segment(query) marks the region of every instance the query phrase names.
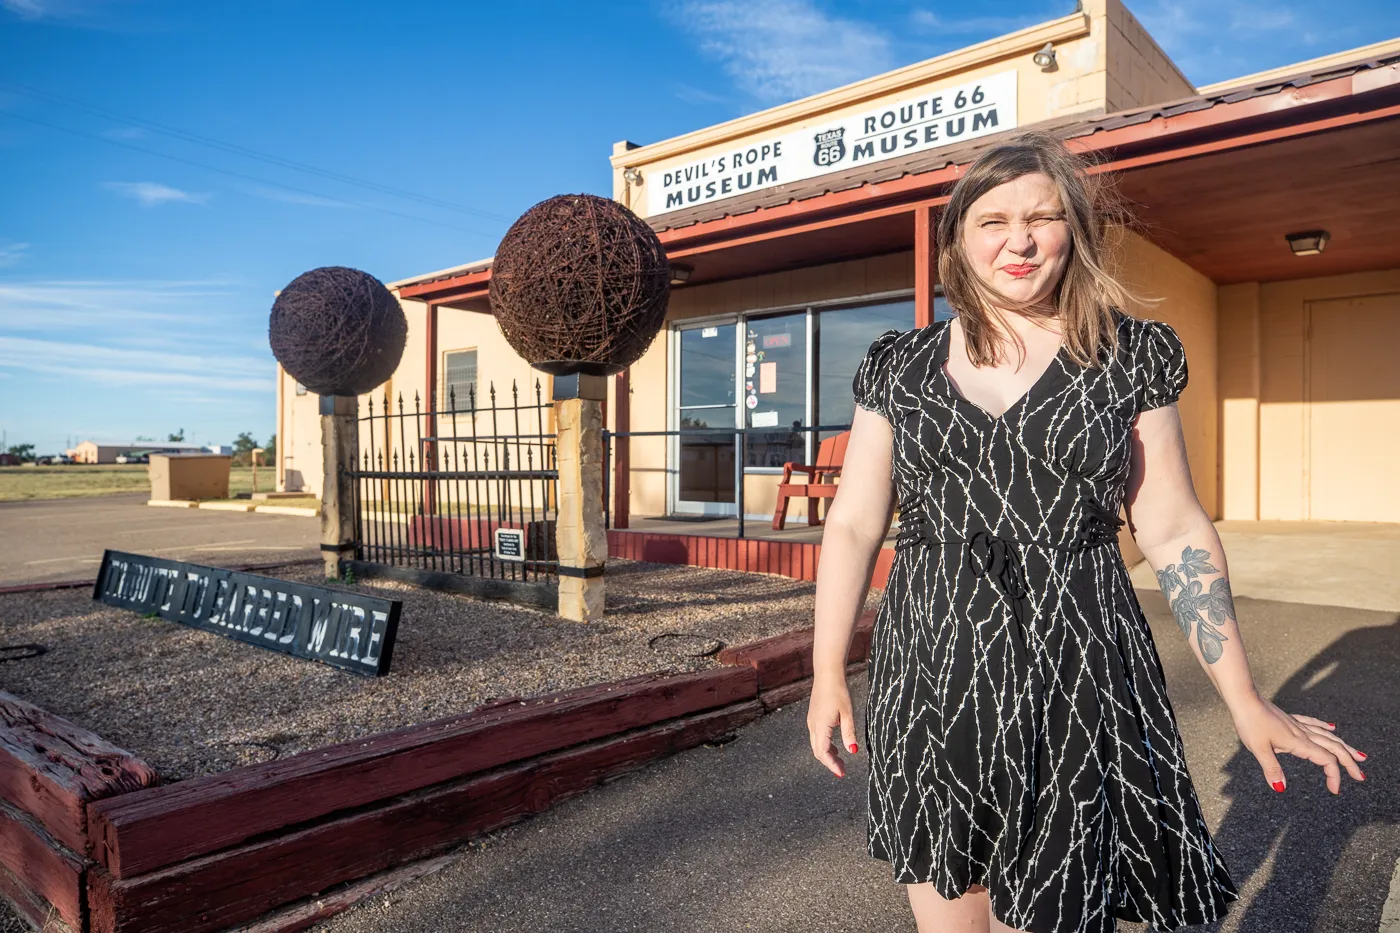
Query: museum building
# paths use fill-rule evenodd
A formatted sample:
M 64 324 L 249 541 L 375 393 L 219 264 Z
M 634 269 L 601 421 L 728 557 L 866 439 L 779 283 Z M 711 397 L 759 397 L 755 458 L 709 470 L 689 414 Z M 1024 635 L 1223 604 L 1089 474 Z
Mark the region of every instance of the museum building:
M 1400 522 L 1400 369 L 1392 361 L 1400 339 L 1400 241 L 1392 233 L 1400 208 L 1400 39 L 1200 88 L 1193 86 L 1119 0 L 1086 0 L 1070 15 L 817 95 L 648 145 L 619 142 L 612 153 L 613 197 L 652 224 L 674 269 L 666 324 L 643 357 L 609 380 L 605 414 L 609 431 L 658 432 L 701 426 L 749 429 L 739 465 L 732 436 L 637 436 L 614 442 L 609 503 L 617 528 L 629 518 L 734 515 L 741 497 L 747 519 L 771 520 L 784 462 L 813 463 L 820 443 L 853 419 L 852 376 L 871 341 L 884 330 L 920 327 L 949 315 L 938 288 L 932 231 L 952 184 L 982 151 L 1019 130 L 1050 129 L 1109 171 L 1141 224 L 1121 234 L 1120 271 L 1134 291 L 1161 301 L 1132 313 L 1172 324 L 1187 349 L 1191 380 L 1179 402 L 1196 490 L 1213 519 Z M 440 412 L 474 392 L 480 409 L 488 389 L 552 397 L 551 376 L 532 368 L 513 351 L 490 314 L 490 259 L 390 283 L 410 322 L 407 346 L 397 372 L 372 397 L 414 398 Z M 278 370 L 279 488 L 320 492 L 322 467 L 317 399 Z M 801 527 L 807 499 L 797 499 L 787 517 Z

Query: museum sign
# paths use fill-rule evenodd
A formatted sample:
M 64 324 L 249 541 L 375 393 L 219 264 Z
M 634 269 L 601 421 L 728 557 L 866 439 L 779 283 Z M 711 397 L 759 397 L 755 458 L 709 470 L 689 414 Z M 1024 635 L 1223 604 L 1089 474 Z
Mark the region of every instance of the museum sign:
M 913 153 L 930 150 L 1013 128 L 1017 125 L 1017 73 L 1011 70 L 943 89 L 927 90 L 828 123 L 816 124 L 784 134 L 745 140 L 699 160 L 653 169 L 647 178 L 649 216 L 686 208 Z

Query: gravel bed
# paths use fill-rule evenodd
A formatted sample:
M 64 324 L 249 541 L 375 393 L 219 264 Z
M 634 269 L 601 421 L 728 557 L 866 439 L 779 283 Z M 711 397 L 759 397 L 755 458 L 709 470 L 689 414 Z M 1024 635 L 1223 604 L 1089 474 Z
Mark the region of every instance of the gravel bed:
M 812 625 L 815 584 L 784 577 L 610 558 L 604 621 L 578 624 L 543 611 L 502 602 L 431 591 L 391 581 L 365 580 L 346 588 L 404 601 L 390 675 L 373 679 L 261 649 L 220 636 L 94 602 L 86 590 L 0 595 L 0 644 L 40 643 L 49 651 L 37 658 L 0 664 L 0 687 L 93 731 L 154 766 L 166 783 L 229 769 L 463 712 L 499 697 L 529 697 L 654 671 L 685 672 L 720 666 L 706 652 L 717 646 L 741 644 Z M 324 583 L 319 566 L 301 565 L 267 572 L 284 580 Z M 874 609 L 882 592 L 872 587 L 865 604 Z

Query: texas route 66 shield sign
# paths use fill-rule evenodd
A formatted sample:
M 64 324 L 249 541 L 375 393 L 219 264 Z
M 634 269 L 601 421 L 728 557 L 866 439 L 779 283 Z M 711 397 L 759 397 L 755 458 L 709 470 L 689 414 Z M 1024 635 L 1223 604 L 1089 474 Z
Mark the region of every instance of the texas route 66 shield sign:
M 824 167 L 834 166 L 841 161 L 846 153 L 846 148 L 843 138 L 846 127 L 839 127 L 816 134 L 814 138 L 816 146 L 814 154 L 814 162 L 817 166 Z

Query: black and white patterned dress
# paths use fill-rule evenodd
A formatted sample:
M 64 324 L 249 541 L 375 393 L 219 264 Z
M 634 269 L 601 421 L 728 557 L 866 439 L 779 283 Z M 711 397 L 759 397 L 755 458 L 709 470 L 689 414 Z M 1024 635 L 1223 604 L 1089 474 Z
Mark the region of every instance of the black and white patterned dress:
M 891 863 L 896 883 L 932 882 L 940 896 L 955 899 L 976 883 L 989 888 L 994 915 L 1005 924 L 1032 933 L 1109 933 L 1118 917 L 1168 930 L 1218 919 L 1238 894 L 1202 817 L 1153 640 L 1116 541 L 1137 413 L 1173 402 L 1187 383 L 1186 354 L 1175 331 L 1165 323 L 1118 315 L 1119 352 L 1101 368 L 1080 368 L 1063 348 L 1028 393 L 997 418 L 961 396 L 943 369 L 951 337 L 947 321 L 908 331 L 887 331 L 872 343 L 852 382 L 856 402 L 891 422 L 893 474 L 902 516 L 894 559 L 870 643 L 865 733 L 870 763 L 868 853 Z

